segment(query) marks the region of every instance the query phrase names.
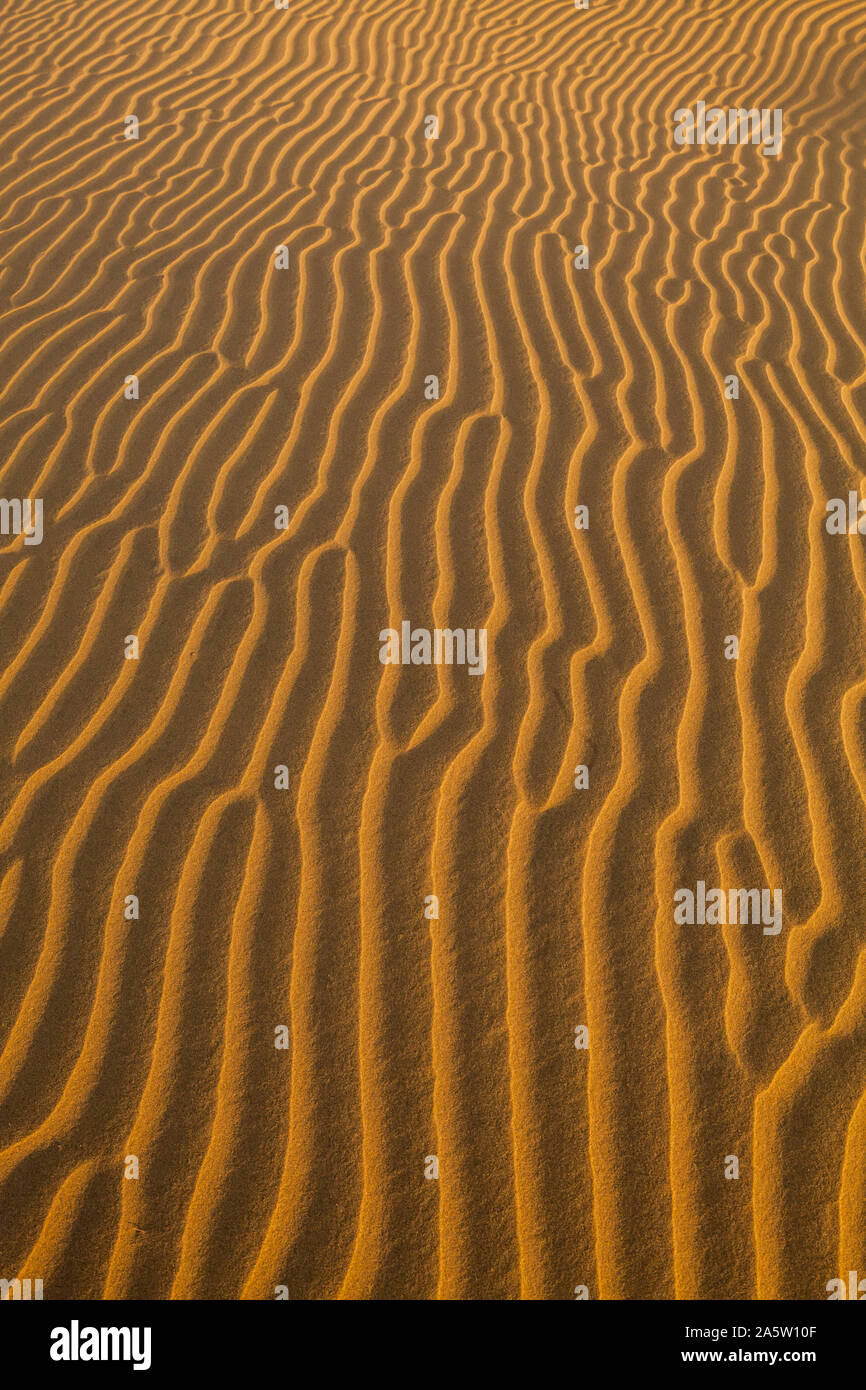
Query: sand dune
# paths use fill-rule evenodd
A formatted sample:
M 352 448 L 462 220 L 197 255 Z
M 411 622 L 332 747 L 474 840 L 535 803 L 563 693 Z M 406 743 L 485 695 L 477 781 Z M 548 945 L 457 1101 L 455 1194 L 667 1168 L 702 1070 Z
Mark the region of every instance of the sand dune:
M 864 15 L 858 0 L 643 0 L 524 0 L 289 0 L 0 4 L 0 495 L 43 501 L 44 535 L 0 534 L 0 1276 L 43 1278 L 46 1298 L 375 1299 L 825 1298 L 828 1279 L 866 1268 L 866 554 L 860 534 L 830 534 L 825 503 L 863 490 L 866 396 Z M 699 103 L 783 111 L 782 151 L 675 143 L 673 112 Z M 674 893 L 697 885 L 783 891 L 784 926 L 676 924 Z M 486 629 L 487 667 L 381 662 L 380 632 Z

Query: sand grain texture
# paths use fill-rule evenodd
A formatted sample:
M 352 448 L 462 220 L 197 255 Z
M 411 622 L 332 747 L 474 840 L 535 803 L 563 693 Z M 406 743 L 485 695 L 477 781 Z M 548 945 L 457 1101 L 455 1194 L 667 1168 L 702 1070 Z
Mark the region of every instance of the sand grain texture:
M 498 1299 L 643 1298 L 824 1298 L 827 1279 L 866 1266 L 866 557 L 862 537 L 827 534 L 825 500 L 860 490 L 864 464 L 866 16 L 858 0 L 593 0 L 583 13 L 568 0 L 290 0 L 161 0 L 0 3 L 0 495 L 44 499 L 44 541 L 0 538 L 0 1276 L 43 1278 L 46 1298 L 265 1299 Z M 674 145 L 672 113 L 698 101 L 784 110 L 783 152 Z M 784 931 L 673 925 L 673 893 L 696 884 L 783 888 Z M 402 623 L 488 629 L 488 670 L 380 664 L 378 633 Z

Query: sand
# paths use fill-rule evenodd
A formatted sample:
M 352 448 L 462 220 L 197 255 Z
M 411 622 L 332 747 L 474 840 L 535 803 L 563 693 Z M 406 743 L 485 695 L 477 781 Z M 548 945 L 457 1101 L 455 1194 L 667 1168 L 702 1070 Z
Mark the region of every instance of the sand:
M 42 1278 L 45 1298 L 204 1299 L 826 1299 L 827 1280 L 866 1268 L 866 555 L 861 535 L 827 532 L 826 500 L 860 492 L 866 442 L 863 11 L 857 0 L 595 1 L 321 0 L 96 0 L 64 4 L 0 2 L 0 495 L 42 501 L 44 535 L 0 534 L 0 1277 Z M 675 143 L 674 110 L 699 103 L 783 111 L 782 150 Z M 674 923 L 675 892 L 708 888 L 782 890 L 783 926 Z M 487 668 L 380 661 L 380 632 L 413 628 L 487 631 Z

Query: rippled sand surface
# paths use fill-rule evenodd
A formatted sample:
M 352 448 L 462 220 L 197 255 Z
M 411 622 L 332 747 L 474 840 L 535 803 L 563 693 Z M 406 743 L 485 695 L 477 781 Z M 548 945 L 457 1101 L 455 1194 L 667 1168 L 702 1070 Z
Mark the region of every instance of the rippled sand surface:
M 166 0 L 0 1 L 0 491 L 10 505 L 0 554 L 0 1276 L 43 1278 L 46 1298 L 321 1299 L 825 1298 L 828 1279 L 866 1268 L 866 553 L 861 535 L 827 531 L 826 501 L 859 493 L 866 459 L 865 16 L 858 0 L 643 0 L 521 0 Z M 674 111 L 702 102 L 783 112 L 782 150 L 675 143 Z M 782 890 L 783 926 L 676 924 L 673 895 L 697 886 Z M 380 632 L 415 628 L 487 631 L 487 667 L 381 662 Z M 44 535 L 15 534 L 13 499 L 42 499 Z

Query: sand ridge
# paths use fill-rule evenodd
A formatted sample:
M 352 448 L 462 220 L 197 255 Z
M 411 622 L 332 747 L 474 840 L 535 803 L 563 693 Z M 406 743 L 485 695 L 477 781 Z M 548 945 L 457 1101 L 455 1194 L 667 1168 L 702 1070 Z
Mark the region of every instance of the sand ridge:
M 0 1274 L 43 1279 L 47 1298 L 551 1299 L 824 1297 L 828 1279 L 866 1268 L 866 970 L 862 849 L 866 827 L 866 565 L 860 536 L 827 533 L 825 501 L 861 491 L 864 439 L 864 22 L 857 0 L 539 3 L 378 0 L 181 0 L 0 3 L 0 497 L 44 499 L 43 540 L 0 534 Z M 674 892 L 697 883 L 783 891 L 784 930 L 675 925 Z M 783 111 L 782 149 L 676 144 L 673 113 L 702 101 Z M 379 662 L 380 631 L 486 629 L 487 669 Z

